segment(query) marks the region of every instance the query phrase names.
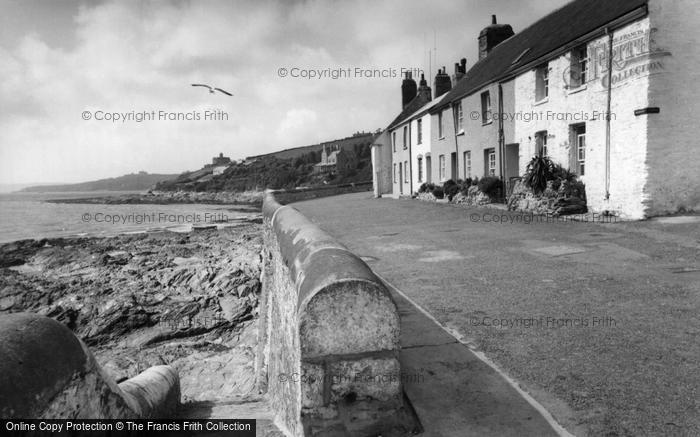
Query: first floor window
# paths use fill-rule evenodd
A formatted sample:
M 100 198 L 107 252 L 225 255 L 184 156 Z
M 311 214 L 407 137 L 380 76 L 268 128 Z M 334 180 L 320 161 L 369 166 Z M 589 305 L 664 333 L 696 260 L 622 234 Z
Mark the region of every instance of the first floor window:
M 417 166 L 418 182 L 422 182 L 423 178 L 423 176 L 422 157 L 418 157 L 417 160 Z
M 570 56 L 570 71 L 569 78 L 570 82 L 569 85 L 572 88 L 576 88 L 586 84 L 588 73 L 588 64 L 587 45 L 584 44 L 573 49 Z
M 422 144 L 422 119 L 418 119 L 417 122 L 417 144 Z
M 408 161 L 405 161 L 404 164 L 404 182 L 408 183 L 409 181 L 409 172 Z
M 403 131 L 403 149 L 407 149 L 407 144 L 408 144 L 407 140 L 408 130 L 406 126 L 404 126 Z
M 540 131 L 535 134 L 536 142 L 536 155 L 542 157 L 548 157 L 547 142 L 547 131 Z
M 496 174 L 496 156 L 495 151 L 491 151 L 488 155 L 488 175 L 491 176 L 495 176 Z
M 549 85 L 549 68 L 548 64 L 544 64 L 536 69 L 536 101 L 542 100 L 548 97 Z
M 470 178 L 471 176 L 471 151 L 465 151 L 464 154 L 464 178 Z
M 444 135 L 443 116 L 443 112 L 442 111 L 438 113 L 438 137 L 443 139 Z
M 396 152 L 396 134 L 395 130 L 392 134 L 392 139 L 393 151 Z
M 482 119 L 482 123 L 485 124 L 492 122 L 491 115 L 491 103 L 489 90 L 481 94 L 481 103 Z
M 463 115 L 462 102 L 460 102 L 456 105 L 457 125 L 457 133 L 463 132 L 464 131 L 463 124 Z
M 439 155 L 439 177 L 441 181 L 445 179 L 446 174 L 445 171 L 445 155 Z

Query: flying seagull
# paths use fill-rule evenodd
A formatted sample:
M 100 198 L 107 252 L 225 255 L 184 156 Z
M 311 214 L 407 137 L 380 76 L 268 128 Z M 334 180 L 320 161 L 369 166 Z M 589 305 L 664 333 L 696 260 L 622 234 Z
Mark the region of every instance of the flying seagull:
M 220 92 L 229 96 L 233 96 L 234 95 L 222 89 L 218 88 L 214 88 L 208 85 L 204 84 L 191 84 L 192 86 L 197 87 L 204 87 L 208 88 L 210 93 L 214 93 L 216 91 L 215 90 Z

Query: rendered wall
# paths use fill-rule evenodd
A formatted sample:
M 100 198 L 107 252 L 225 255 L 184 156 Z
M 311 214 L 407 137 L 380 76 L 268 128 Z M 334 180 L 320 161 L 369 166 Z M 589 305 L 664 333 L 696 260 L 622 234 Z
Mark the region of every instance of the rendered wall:
M 697 47 L 697 36 L 700 23 L 700 10 L 696 1 L 688 0 L 651 0 L 649 4 L 650 28 L 653 29 L 651 51 L 654 61 L 662 65 L 657 74 L 649 76 L 649 106 L 660 108 L 659 114 L 640 115 L 648 122 L 648 150 L 646 162 L 648 169 L 648 180 L 645 188 L 647 215 L 657 215 L 686 210 L 700 211 L 700 144 L 698 140 L 698 118 L 700 110 L 700 52 Z
M 614 56 L 613 83 L 611 91 L 611 114 L 609 198 L 606 199 L 606 154 L 607 60 L 597 57 L 607 51 L 608 37 L 604 36 L 588 42 L 589 68 L 589 79 L 585 86 L 574 88 L 569 87 L 570 54 L 566 53 L 549 62 L 549 97 L 537 102 L 535 97 L 536 76 L 535 69 L 520 75 L 515 79 L 515 142 L 520 143 L 520 158 L 521 174 L 525 172 L 526 165 L 535 154 L 537 132 L 546 130 L 548 135 L 547 145 L 550 158 L 568 168 L 573 145 L 570 139 L 571 124 L 586 123 L 586 170 L 581 179 L 586 185 L 587 202 L 590 209 L 595 212 L 610 211 L 620 213 L 624 218 L 637 219 L 644 217 L 645 183 L 647 176 L 647 122 L 645 118 L 634 116 L 634 110 L 648 106 L 649 73 L 621 77 L 627 74 L 622 62 Z M 613 31 L 614 48 L 649 30 L 649 18 L 644 18 Z

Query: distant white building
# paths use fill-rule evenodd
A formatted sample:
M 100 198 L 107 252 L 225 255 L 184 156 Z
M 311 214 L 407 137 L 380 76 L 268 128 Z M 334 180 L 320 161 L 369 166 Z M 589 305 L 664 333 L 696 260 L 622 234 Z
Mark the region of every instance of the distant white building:
M 222 175 L 225 171 L 225 170 L 229 168 L 229 166 L 228 165 L 224 165 L 222 166 L 217 166 L 213 167 L 212 174 L 215 176 Z

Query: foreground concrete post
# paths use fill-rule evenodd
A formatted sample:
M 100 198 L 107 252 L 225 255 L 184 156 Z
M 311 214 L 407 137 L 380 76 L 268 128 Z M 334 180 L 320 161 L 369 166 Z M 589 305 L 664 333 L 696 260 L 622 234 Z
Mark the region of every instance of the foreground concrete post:
M 271 193 L 267 193 L 263 205 L 265 241 L 263 284 L 261 340 L 259 345 L 267 371 L 268 392 L 279 422 L 294 436 L 360 436 L 373 435 L 401 428 L 404 412 L 399 360 L 399 318 L 396 306 L 386 288 L 365 263 L 291 207 L 278 205 Z
M 0 418 L 95 419 L 161 418 L 173 413 L 179 404 L 180 394 L 178 374 L 168 366 L 156 366 L 119 385 L 101 369 L 88 349 L 68 328 L 53 319 L 32 313 L 17 313 L 0 316 Z

